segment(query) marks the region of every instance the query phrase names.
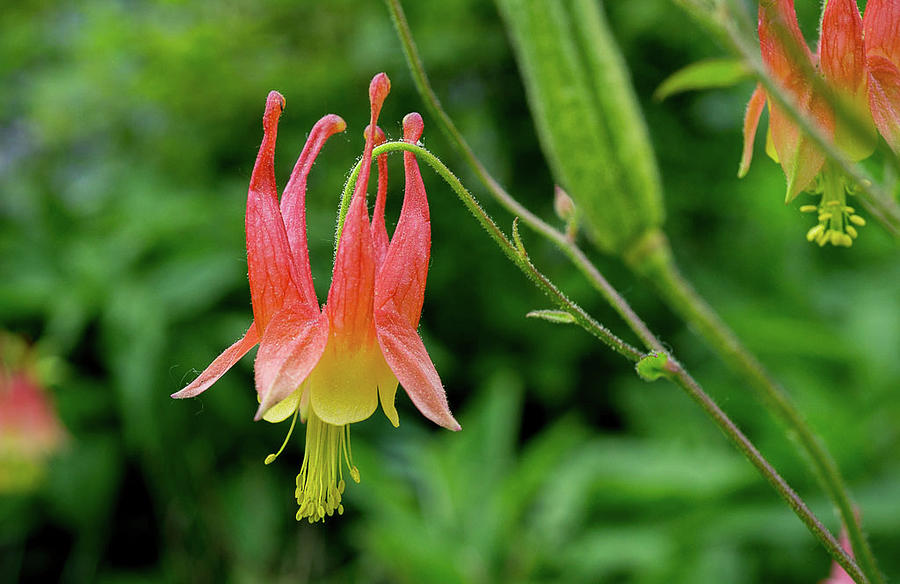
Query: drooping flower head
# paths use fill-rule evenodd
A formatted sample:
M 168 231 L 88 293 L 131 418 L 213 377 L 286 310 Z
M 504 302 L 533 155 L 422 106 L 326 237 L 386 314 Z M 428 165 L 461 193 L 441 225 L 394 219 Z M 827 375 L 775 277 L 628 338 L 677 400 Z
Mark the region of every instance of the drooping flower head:
M 0 332 L 0 493 L 28 491 L 37 486 L 43 477 L 48 458 L 62 446 L 66 438 L 66 433 L 57 415 L 49 396 L 39 380 L 34 361 L 33 350 L 20 338 L 5 332 Z
M 379 157 L 379 176 L 374 215 L 370 223 L 366 199 L 374 146 L 386 139 L 376 122 L 391 85 L 384 73 L 374 76 L 369 89 L 371 112 L 360 170 L 337 246 L 332 281 L 325 305 L 320 309 L 312 281 L 306 237 L 305 200 L 306 179 L 315 158 L 327 138 L 345 128 L 344 120 L 334 115 L 325 116 L 314 127 L 279 202 L 274 175 L 274 149 L 278 123 L 285 101 L 276 91 L 269 94 L 264 117 L 264 138 L 250 182 L 246 221 L 249 277 L 254 321 L 244 338 L 228 349 L 191 384 L 172 397 L 192 397 L 205 390 L 259 341 L 260 345 L 255 364 L 256 387 L 260 405 L 255 417 L 274 422 L 298 415 L 307 425 L 304 460 L 297 478 L 298 519 L 315 521 L 342 510 L 343 466 L 347 466 L 353 480 L 360 480 L 349 448 L 349 424 L 367 419 L 379 404 L 393 425 L 400 423 L 394 402 L 398 381 L 423 415 L 438 424 L 458 431 L 459 426 L 449 410 L 441 381 L 417 332 L 422 307 L 430 250 L 430 223 L 424 186 L 414 154 L 404 153 L 406 184 L 403 205 L 393 237 L 388 239 L 384 216 L 387 187 L 387 161 Z M 417 142 L 424 126 L 419 114 L 409 114 L 404 120 L 404 139 Z
M 759 39 L 763 61 L 774 79 L 794 101 L 799 110 L 852 161 L 860 161 L 874 152 L 878 130 L 895 152 L 900 152 L 900 75 L 897 68 L 900 57 L 900 0 L 869 0 L 863 19 L 854 0 L 827 0 L 823 14 L 818 49 L 814 54 L 805 43 L 796 18 L 793 0 L 761 0 L 759 8 Z M 738 176 L 746 175 L 751 162 L 756 131 L 761 113 L 768 101 L 770 118 L 765 151 L 782 166 L 787 180 L 786 202 L 791 202 L 802 190 L 822 195 L 819 205 L 804 205 L 800 210 L 818 213 L 819 221 L 807 234 L 808 240 L 848 247 L 857 236 L 855 227 L 866 223 L 845 200 L 857 187 L 831 163 L 827 162 L 823 152 L 790 117 L 783 107 L 759 84 L 749 101 L 744 122 L 744 149 Z

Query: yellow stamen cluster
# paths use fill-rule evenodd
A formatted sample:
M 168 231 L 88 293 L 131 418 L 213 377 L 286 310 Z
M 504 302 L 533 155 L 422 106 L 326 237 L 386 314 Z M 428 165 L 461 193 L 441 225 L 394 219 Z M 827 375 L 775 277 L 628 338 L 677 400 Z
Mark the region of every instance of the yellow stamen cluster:
M 822 196 L 818 205 L 802 205 L 800 211 L 810 213 L 817 213 L 818 223 L 809 230 L 806 235 L 808 241 L 817 243 L 820 247 L 829 244 L 835 246 L 850 247 L 858 235 L 857 227 L 865 226 L 865 220 L 855 213 L 855 209 L 847 204 L 848 195 L 853 195 L 856 191 L 856 185 L 838 168 L 827 162 L 818 176 L 815 186 L 811 192 Z
M 858 232 L 855 226 L 864 226 L 866 222 L 861 216 L 855 214 L 855 209 L 837 200 L 825 201 L 824 198 L 820 205 L 804 205 L 799 209 L 803 212 L 818 212 L 818 223 L 808 231 L 806 236 L 808 241 L 817 243 L 820 247 L 829 243 L 835 246 L 849 247 L 858 236 Z
M 335 511 L 340 515 L 344 512 L 341 500 L 345 487 L 342 470 L 344 462 L 348 468 L 351 477 L 357 484 L 360 480 L 359 470 L 353 465 L 350 444 L 349 425 L 338 426 L 326 423 L 319 419 L 310 407 L 307 428 L 304 457 L 300 472 L 296 479 L 297 488 L 295 493 L 299 508 L 296 515 L 298 521 L 306 518 L 312 523 L 333 515 Z

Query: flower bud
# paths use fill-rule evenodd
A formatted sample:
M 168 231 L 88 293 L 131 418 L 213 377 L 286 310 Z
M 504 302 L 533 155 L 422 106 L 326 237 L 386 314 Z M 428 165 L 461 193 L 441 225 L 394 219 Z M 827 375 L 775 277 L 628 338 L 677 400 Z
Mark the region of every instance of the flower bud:
M 622 58 L 597 3 L 590 0 L 497 0 L 511 36 L 542 146 L 556 180 L 574 200 L 579 221 L 598 248 L 607 253 L 621 254 L 646 233 L 659 227 L 664 219 L 659 177 L 647 131 Z

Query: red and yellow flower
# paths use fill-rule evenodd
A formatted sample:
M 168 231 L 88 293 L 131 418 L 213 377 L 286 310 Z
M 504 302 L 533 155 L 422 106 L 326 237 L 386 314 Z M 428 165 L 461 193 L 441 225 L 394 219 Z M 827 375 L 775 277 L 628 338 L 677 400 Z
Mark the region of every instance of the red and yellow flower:
M 306 238 L 305 192 L 307 176 L 318 153 L 329 136 L 345 130 L 345 122 L 336 115 L 325 115 L 314 127 L 279 202 L 274 175 L 274 152 L 278 120 L 284 107 L 284 98 L 274 91 L 269 94 L 263 119 L 264 137 L 251 178 L 246 215 L 248 266 L 254 320 L 245 336 L 220 355 L 196 380 L 172 397 L 194 397 L 207 389 L 257 343 L 261 344 L 255 362 L 255 383 L 260 404 L 255 418 L 275 422 L 299 415 L 307 424 L 305 456 L 297 480 L 298 519 L 307 518 L 312 522 L 342 510 L 343 466 L 348 466 L 351 477 L 358 482 L 359 474 L 352 462 L 349 444 L 349 424 L 371 417 L 380 402 L 385 414 L 395 427 L 399 423 L 394 401 L 399 382 L 423 416 L 448 429 L 461 429 L 450 412 L 440 378 L 417 332 L 423 301 L 430 251 L 430 222 L 426 194 L 415 156 L 404 152 L 406 184 L 402 210 L 392 238 L 388 239 L 384 216 L 388 169 L 381 158 L 374 217 L 369 221 L 366 196 L 374 146 L 385 138 L 376 121 L 391 85 L 386 74 L 376 74 L 369 87 L 371 114 L 360 171 L 337 246 L 332 281 L 325 305 L 320 308 L 314 289 Z M 423 131 L 422 117 L 413 112 L 403 119 L 404 140 L 417 142 Z
M 806 45 L 797 21 L 793 0 L 761 0 L 759 10 L 759 35 L 762 58 L 773 78 L 793 99 L 799 110 L 851 160 L 858 161 L 872 155 L 879 132 L 895 152 L 900 152 L 900 0 L 869 0 L 863 18 L 854 0 L 827 0 L 823 14 L 818 50 L 814 54 Z M 817 243 L 849 246 L 857 235 L 855 227 L 866 223 L 846 202 L 846 196 L 856 188 L 825 156 L 821 149 L 795 124 L 782 106 L 759 84 L 749 101 L 744 122 L 744 148 L 738 176 L 744 176 L 749 169 L 758 122 L 764 107 L 768 101 L 770 118 L 766 144 L 766 153 L 782 165 L 787 181 L 786 202 L 790 202 L 804 190 L 823 195 L 819 205 L 804 205 L 800 210 L 819 213 L 819 222 L 807 234 L 808 239 Z
M 49 395 L 39 380 L 34 350 L 18 337 L 0 330 L 0 493 L 29 491 L 38 486 L 45 475 L 48 460 L 65 444 L 67 434 L 59 419 Z

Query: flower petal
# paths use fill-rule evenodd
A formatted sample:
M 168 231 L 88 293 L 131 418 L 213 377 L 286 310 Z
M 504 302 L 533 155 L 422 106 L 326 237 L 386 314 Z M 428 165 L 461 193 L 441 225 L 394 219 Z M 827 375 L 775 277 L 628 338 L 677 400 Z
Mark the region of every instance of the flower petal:
M 797 76 L 802 78 L 805 71 L 812 73 L 813 57 L 802 35 L 796 16 L 793 0 L 762 0 L 759 5 L 758 26 L 761 53 L 764 62 L 776 79 L 784 85 L 795 85 Z
M 265 412 L 262 417 L 266 421 L 272 423 L 278 423 L 292 416 L 301 403 L 303 392 L 307 390 L 309 384 L 308 380 L 303 383 L 292 393 L 288 397 L 277 403 Z
M 255 324 L 253 322 L 243 337 L 228 348 L 209 365 L 194 381 L 178 392 L 171 394 L 172 398 L 180 399 L 193 397 L 206 391 L 211 386 L 260 341 Z
M 375 289 L 375 308 L 393 311 L 403 316 L 413 330 L 417 329 L 422 309 L 430 252 L 430 220 L 427 198 L 424 185 L 415 156 L 410 152 L 404 152 L 404 159 L 406 180 L 404 200 L 397 226 L 378 276 Z M 410 113 L 403 119 L 404 140 L 415 144 L 422 135 L 423 125 L 421 116 L 417 113 Z
M 301 300 L 310 307 L 310 317 L 317 315 L 319 310 L 311 273 L 308 248 L 305 203 L 307 178 L 315 160 L 328 138 L 346 129 L 346 123 L 338 115 L 330 114 L 321 118 L 313 127 L 292 172 L 281 199 L 280 208 L 296 269 Z
M 820 63 L 823 74 L 830 85 L 851 95 L 856 95 L 865 80 L 865 49 L 863 39 L 863 28 L 862 19 L 855 0 L 828 0 L 823 13 L 819 50 Z
M 396 377 L 418 410 L 427 418 L 437 424 L 452 430 L 462 429 L 450 412 L 445 393 L 438 374 L 417 332 L 404 317 L 390 310 L 376 310 L 375 315 L 378 340 L 385 359 Z
M 271 318 L 288 302 L 299 300 L 298 280 L 280 210 L 274 172 L 274 154 L 278 120 L 285 104 L 284 98 L 277 92 L 273 91 L 268 96 L 264 118 L 264 137 L 251 178 L 245 218 L 250 289 L 255 324 L 262 336 Z
M 357 339 L 353 339 L 353 345 L 346 344 L 348 339 L 332 336 L 318 364 L 310 376 L 310 405 L 315 415 L 325 422 L 334 425 L 342 425 L 358 422 L 372 416 L 378 405 L 378 385 L 384 370 L 388 369 L 374 336 L 374 330 L 372 336 L 367 342 L 360 343 Z
M 855 0 L 828 0 L 824 11 L 819 52 L 821 69 L 830 87 L 834 89 L 838 104 L 836 108 L 834 141 L 853 161 L 861 160 L 869 156 L 874 151 L 877 135 L 866 97 L 866 59 L 863 35 L 863 23 Z
M 312 319 L 306 319 L 304 310 L 295 310 L 295 305 L 289 305 L 276 314 L 263 336 L 255 363 L 255 382 L 260 404 L 254 420 L 259 420 L 271 408 L 294 393 L 307 378 L 320 360 L 328 340 L 328 329 L 327 316 L 323 313 Z
M 385 211 L 388 180 L 388 154 L 382 154 L 377 158 L 378 174 L 377 192 L 370 230 L 372 235 L 374 248 L 376 271 L 381 265 L 387 250 L 389 241 L 385 221 Z M 376 125 L 375 130 L 374 146 L 377 146 L 387 141 L 383 131 Z M 372 126 L 367 126 L 365 133 L 367 139 Z
M 790 202 L 801 192 L 809 187 L 824 164 L 825 156 L 821 149 L 792 120 L 784 109 L 770 100 L 769 107 L 772 142 L 787 179 L 786 203 Z M 834 137 L 834 120 L 833 113 L 824 99 L 809 91 L 798 101 L 800 111 L 811 118 L 813 122 L 829 136 Z
M 766 103 L 766 94 L 762 85 L 758 83 L 748 103 L 745 115 L 743 127 L 743 151 L 737 177 L 742 178 L 747 174 L 752 160 L 754 143 L 760 117 Z
M 375 259 L 373 238 L 368 219 L 366 192 L 370 172 L 375 133 L 370 131 L 367 136 L 360 171 L 338 244 L 331 285 L 323 313 L 328 319 L 330 331 L 327 347 L 311 381 L 310 404 L 316 415 L 327 423 L 338 425 L 359 421 L 370 416 L 377 406 L 377 374 L 383 363 L 375 337 L 373 311 L 375 276 Z M 375 128 L 382 105 L 390 89 L 390 81 L 383 72 L 373 78 L 369 88 L 370 108 L 370 127 Z
M 868 92 L 869 104 L 875 125 L 895 153 L 900 154 L 900 70 L 895 64 L 883 57 L 877 55 L 868 57 Z
M 900 0 L 867 0 L 863 22 L 865 46 L 867 57 L 881 56 L 900 67 Z
M 334 336 L 343 337 L 343 342 L 351 347 L 365 343 L 374 331 L 372 314 L 375 262 L 373 241 L 369 225 L 366 201 L 366 191 L 370 173 L 372 153 L 374 145 L 375 134 L 369 134 L 366 141 L 361 168 L 342 230 L 336 253 L 331 286 L 329 290 L 326 306 Z M 370 126 L 375 127 L 380 110 L 390 88 L 390 83 L 386 75 L 382 73 L 374 77 L 370 85 Z

